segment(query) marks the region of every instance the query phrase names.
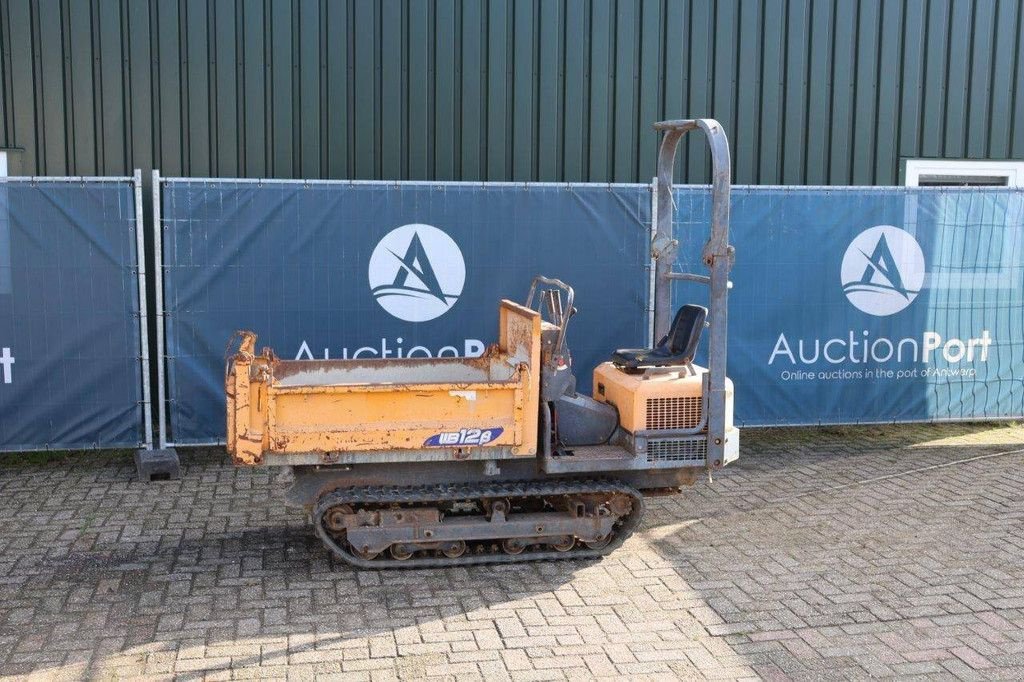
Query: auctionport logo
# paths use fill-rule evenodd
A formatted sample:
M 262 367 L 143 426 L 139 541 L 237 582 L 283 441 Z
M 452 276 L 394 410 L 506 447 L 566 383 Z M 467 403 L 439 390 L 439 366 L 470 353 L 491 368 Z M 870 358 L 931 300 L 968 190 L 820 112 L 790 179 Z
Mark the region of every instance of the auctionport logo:
M 861 311 L 874 316 L 888 316 L 905 309 L 919 294 L 924 281 L 925 265 L 923 252 L 913 236 L 900 228 L 888 225 L 879 225 L 862 231 L 851 243 L 845 252 L 841 267 L 841 279 L 845 295 L 852 304 Z
M 465 282 L 466 268 L 462 253 L 455 241 L 441 229 L 425 224 L 409 224 L 394 229 L 382 238 L 370 257 L 368 275 L 370 289 L 377 302 L 391 315 L 404 321 L 421 322 L 432 320 L 442 315 L 454 306 L 462 292 Z
M 953 336 L 944 331 L 923 330 L 900 336 L 875 335 L 868 329 L 846 328 L 827 338 L 816 336 L 805 338 L 780 332 L 767 361 L 768 366 L 778 363 L 786 368 L 777 375 L 782 381 L 804 381 L 897 380 L 924 378 L 972 378 L 977 376 L 979 363 L 987 363 L 995 340 L 987 328 L 970 337 Z M 850 303 L 862 312 L 879 317 L 892 315 L 903 310 L 915 300 L 924 285 L 925 261 L 922 249 L 910 233 L 891 225 L 880 225 L 866 229 L 854 238 L 844 254 L 841 269 L 843 290 Z M 887 325 L 892 332 L 901 328 L 900 320 L 894 320 Z

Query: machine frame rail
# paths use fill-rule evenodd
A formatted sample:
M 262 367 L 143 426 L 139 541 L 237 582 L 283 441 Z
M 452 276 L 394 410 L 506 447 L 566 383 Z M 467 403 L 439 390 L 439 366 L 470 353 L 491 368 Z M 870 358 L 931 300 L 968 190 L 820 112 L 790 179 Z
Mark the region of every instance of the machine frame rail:
M 321 495 L 310 515 L 316 534 L 333 554 L 350 565 L 361 568 L 425 568 L 551 560 L 600 558 L 617 549 L 638 527 L 644 512 L 643 497 L 639 491 L 615 479 L 591 478 L 463 484 L 448 484 L 406 487 L 390 486 L 369 486 L 337 489 Z M 415 555 L 407 559 L 395 559 L 383 553 L 371 560 L 353 554 L 347 542 L 338 541 L 327 527 L 326 514 L 338 506 L 387 505 L 396 509 L 421 507 L 428 504 L 476 500 L 496 500 L 512 498 L 546 498 L 570 495 L 627 494 L 632 500 L 632 509 L 614 524 L 612 539 L 602 548 L 590 549 L 575 541 L 573 548 L 566 551 L 542 550 L 508 554 L 500 548 L 482 553 L 469 552 L 455 558 Z M 486 543 L 502 542 L 500 537 Z

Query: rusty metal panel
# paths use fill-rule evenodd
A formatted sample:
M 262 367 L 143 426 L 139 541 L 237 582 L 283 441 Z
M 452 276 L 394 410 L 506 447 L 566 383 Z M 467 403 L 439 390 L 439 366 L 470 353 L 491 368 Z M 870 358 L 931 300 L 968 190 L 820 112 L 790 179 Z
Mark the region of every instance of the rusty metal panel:
M 255 356 L 255 334 L 245 331 L 227 372 L 226 383 L 227 447 L 237 464 L 307 464 L 311 455 L 320 463 L 337 463 L 341 453 L 359 453 L 371 459 L 376 451 L 409 461 L 444 458 L 531 456 L 537 453 L 540 359 L 540 315 L 536 312 L 507 300 L 500 304 L 498 342 L 477 358 L 425 358 L 280 361 L 269 349 Z

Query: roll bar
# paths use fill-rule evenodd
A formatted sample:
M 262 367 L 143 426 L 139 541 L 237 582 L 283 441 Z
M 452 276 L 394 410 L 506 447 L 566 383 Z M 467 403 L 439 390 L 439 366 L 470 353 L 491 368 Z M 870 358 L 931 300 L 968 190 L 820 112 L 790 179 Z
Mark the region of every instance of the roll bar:
M 658 161 L 656 233 L 652 243 L 652 251 L 656 260 L 654 322 L 655 342 L 667 334 L 673 317 L 672 286 L 675 279 L 709 284 L 709 330 L 707 415 L 708 419 L 708 467 L 716 468 L 724 464 L 726 394 L 725 389 L 726 376 L 729 273 L 734 261 L 734 248 L 728 243 L 731 177 L 731 165 L 728 139 L 720 123 L 713 119 L 665 120 L 654 124 L 655 131 L 663 132 Z M 673 267 L 678 249 L 678 241 L 674 236 L 673 171 L 678 144 L 684 134 L 697 129 L 703 131 L 711 151 L 712 169 L 712 201 L 710 235 L 702 250 L 702 261 L 709 271 L 708 275 L 674 272 Z
M 560 354 L 564 351 L 565 339 L 569 320 L 574 313 L 574 289 L 569 285 L 558 279 L 538 275 L 533 278 L 525 306 L 532 309 L 536 292 L 537 294 L 539 284 L 545 285 L 562 290 L 567 293 L 567 302 L 562 307 L 560 297 L 556 300 L 552 299 L 549 303 L 549 312 L 553 317 L 552 322 L 558 325 L 559 329 L 555 349 Z

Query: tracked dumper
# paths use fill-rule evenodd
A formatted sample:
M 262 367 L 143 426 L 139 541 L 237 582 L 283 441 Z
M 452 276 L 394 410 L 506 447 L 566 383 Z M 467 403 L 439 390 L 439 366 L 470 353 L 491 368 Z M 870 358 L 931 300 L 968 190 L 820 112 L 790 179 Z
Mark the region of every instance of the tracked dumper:
M 269 348 L 256 353 L 256 335 L 246 331 L 226 370 L 227 446 L 236 465 L 290 467 L 293 478 L 287 499 L 308 511 L 316 534 L 333 553 L 352 565 L 368 568 L 437 566 L 603 556 L 622 544 L 641 521 L 645 495 L 676 493 L 703 472 L 719 468 L 738 457 L 739 434 L 732 421 L 733 385 L 725 376 L 728 275 L 734 253 L 728 243 L 729 151 L 720 124 L 704 119 L 654 124 L 664 135 L 659 158 L 656 233 L 652 246 L 655 259 L 655 348 L 618 350 L 593 370 L 592 396 L 578 393 L 566 333 L 575 310 L 573 288 L 556 278 L 535 277 L 525 302 L 500 301 L 498 339 L 481 357 L 324 360 L 281 360 Z M 680 136 L 691 130 L 703 130 L 711 146 L 713 168 L 711 233 L 701 256 L 709 274 L 673 273 L 677 244 L 672 235 L 672 167 Z M 677 279 L 709 285 L 708 306 L 686 305 L 673 311 L 670 285 Z M 709 328 L 707 369 L 692 363 L 705 326 Z

